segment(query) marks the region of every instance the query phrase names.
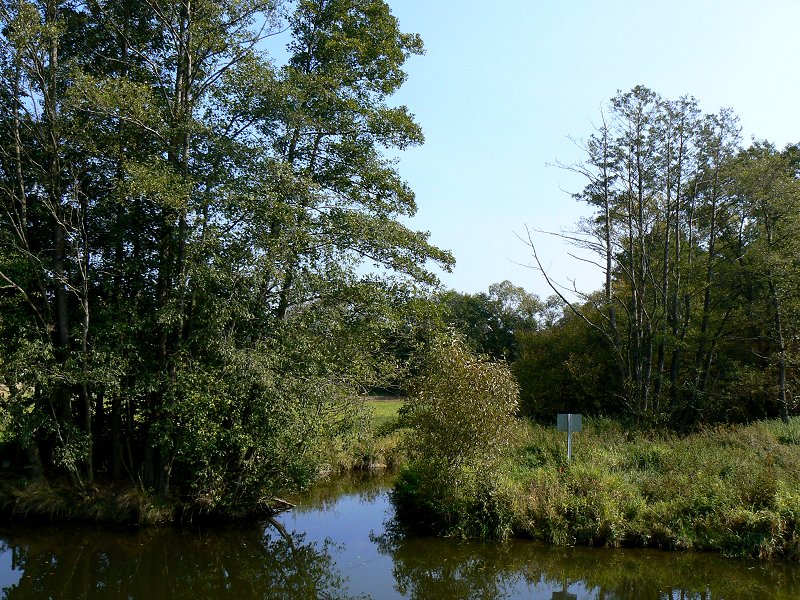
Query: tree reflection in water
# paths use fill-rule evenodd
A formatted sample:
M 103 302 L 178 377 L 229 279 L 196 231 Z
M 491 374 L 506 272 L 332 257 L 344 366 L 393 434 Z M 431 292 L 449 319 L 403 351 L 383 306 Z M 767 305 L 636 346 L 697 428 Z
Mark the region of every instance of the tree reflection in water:
M 502 545 L 405 536 L 400 528 L 392 523 L 384 534 L 372 536 L 381 553 L 391 556 L 396 588 L 403 596 L 419 600 L 431 598 L 451 599 L 460 598 L 491 600 L 506 598 L 575 598 L 579 600 L 692 600 L 797 599 L 800 588 L 800 568 L 796 565 L 726 559 L 714 554 L 672 552 L 636 549 L 559 548 L 518 540 Z
M 272 527 L 252 527 L 198 532 L 178 532 L 171 530 L 101 532 L 88 530 L 32 529 L 2 536 L 0 551 L 11 552 L 12 568 L 21 572 L 17 582 L 3 589 L 3 598 L 8 600 L 57 599 L 203 600 L 207 598 L 245 600 L 271 598 L 301 599 L 322 598 L 345 598 L 346 580 L 337 569 L 332 556 L 336 546 L 329 540 L 322 544 L 306 543 L 303 534 L 282 532 Z
M 0 579 L 1 597 L 10 600 L 52 599 L 221 600 L 352 598 L 351 592 L 371 591 L 377 600 L 398 596 L 419 599 L 575 598 L 579 600 L 701 600 L 766 598 L 778 600 L 800 598 L 800 565 L 725 559 L 713 554 L 581 548 L 557 548 L 519 540 L 504 544 L 461 543 L 452 540 L 406 536 L 396 524 L 384 522 L 392 513 L 385 486 L 365 481 L 337 481 L 335 487 L 311 491 L 300 507 L 280 519 L 284 527 L 227 527 L 202 531 L 48 528 L 18 528 L 0 533 Z
M 436 538 L 405 537 L 399 529 L 391 527 L 387 532 L 373 538 L 381 553 L 391 555 L 396 588 L 404 597 L 416 599 L 439 598 L 443 599 L 464 598 L 473 598 L 485 600 L 513 597 L 513 593 L 520 583 L 525 583 L 523 575 L 515 569 L 516 562 L 507 545 L 490 545 L 462 543 Z

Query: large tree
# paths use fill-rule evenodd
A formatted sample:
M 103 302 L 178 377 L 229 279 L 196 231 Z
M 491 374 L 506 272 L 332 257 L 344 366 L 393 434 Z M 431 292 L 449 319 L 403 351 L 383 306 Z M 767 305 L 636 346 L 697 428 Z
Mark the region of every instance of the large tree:
M 554 308 L 554 298 L 548 299 L 548 303 L 543 303 L 537 296 L 507 280 L 490 285 L 488 293 L 467 294 L 450 290 L 442 293 L 437 299 L 440 304 L 444 323 L 464 336 L 465 341 L 473 351 L 488 355 L 497 360 L 514 361 L 518 355 L 517 337 L 524 333 L 538 330 L 540 321 L 544 323 L 551 319 Z
M 430 259 L 448 268 L 453 258 L 398 220 L 415 213 L 414 196 L 383 151 L 422 142 L 422 133 L 405 107 L 390 107 L 389 98 L 404 80 L 403 62 L 423 48 L 418 36 L 401 32 L 386 3 L 378 0 L 312 0 L 283 5 L 269 0 L 94 1 L 74 2 L 6 0 L 1 7 L 0 156 L 0 277 L 3 281 L 0 368 L 11 397 L 3 405 L 12 422 L 7 434 L 28 450 L 30 463 L 49 475 L 64 467 L 78 484 L 91 480 L 96 472 L 132 479 L 166 496 L 176 475 L 179 488 L 219 501 L 240 499 L 261 483 L 279 486 L 302 480 L 312 472 L 315 442 L 344 429 L 351 411 L 346 398 L 384 376 L 392 361 L 380 355 L 384 337 L 401 323 L 402 302 L 411 286 L 436 282 L 424 265 Z M 267 52 L 283 35 L 290 58 L 277 66 Z
M 741 219 L 739 233 L 742 239 L 742 250 L 738 261 L 746 287 L 742 294 L 748 301 L 752 323 L 749 329 L 754 332 L 753 354 L 774 376 L 772 389 L 776 390 L 778 410 L 782 419 L 788 421 L 792 392 L 790 378 L 796 364 L 798 328 L 796 324 L 800 297 L 800 272 L 797 258 L 800 235 L 800 185 L 797 148 L 791 147 L 780 153 L 770 143 L 762 142 L 755 144 L 738 156 L 731 166 L 733 192 L 740 206 Z
M 569 239 L 595 253 L 606 278 L 602 294 L 579 294 L 579 301 L 569 303 L 570 310 L 603 341 L 616 366 L 608 392 L 627 406 L 627 413 L 642 420 L 669 421 L 683 428 L 704 419 L 745 418 L 754 412 L 736 408 L 734 373 L 744 374 L 749 369 L 776 370 L 778 403 L 760 393 L 762 409 L 776 404 L 784 418 L 788 416 L 787 368 L 789 361 L 788 315 L 796 295 L 791 257 L 796 219 L 796 178 L 789 152 L 782 155 L 761 144 L 742 151 L 737 120 L 729 109 L 703 116 L 691 97 L 668 101 L 641 85 L 613 97 L 600 125 L 586 143 L 586 161 L 566 167 L 587 177 L 587 186 L 574 196 L 595 211 Z M 554 290 L 567 300 L 562 288 L 547 277 Z M 778 286 L 776 265 L 781 265 L 783 279 Z M 537 268 L 544 271 L 531 241 Z M 750 354 L 740 352 L 742 347 L 753 348 Z

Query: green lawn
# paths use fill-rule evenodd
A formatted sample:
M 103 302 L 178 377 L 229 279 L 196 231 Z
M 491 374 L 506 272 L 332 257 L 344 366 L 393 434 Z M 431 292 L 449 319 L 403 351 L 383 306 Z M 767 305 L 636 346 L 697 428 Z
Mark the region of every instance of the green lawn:
M 405 400 L 393 397 L 373 396 L 366 399 L 366 403 L 373 416 L 373 425 L 377 428 L 385 424 L 397 420 L 399 409 L 404 405 Z

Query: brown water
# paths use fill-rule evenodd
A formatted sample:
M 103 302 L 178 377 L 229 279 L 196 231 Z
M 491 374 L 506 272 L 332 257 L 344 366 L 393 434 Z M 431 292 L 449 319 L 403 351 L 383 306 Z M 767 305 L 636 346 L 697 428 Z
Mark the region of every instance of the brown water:
M 392 514 L 384 482 L 372 480 L 365 482 L 338 482 L 336 487 L 317 490 L 296 509 L 277 518 L 278 526 L 264 524 L 186 531 L 164 530 L 114 530 L 71 527 L 45 528 L 17 527 L 0 529 L 0 598 L 19 600 L 38 599 L 124 599 L 139 600 L 186 599 L 196 600 L 215 599 L 411 598 L 428 599 L 477 598 L 596 599 L 703 599 L 800 598 L 800 566 L 725 559 L 711 554 L 550 547 L 518 540 L 507 545 L 467 543 L 428 538 L 407 538 L 386 529 Z

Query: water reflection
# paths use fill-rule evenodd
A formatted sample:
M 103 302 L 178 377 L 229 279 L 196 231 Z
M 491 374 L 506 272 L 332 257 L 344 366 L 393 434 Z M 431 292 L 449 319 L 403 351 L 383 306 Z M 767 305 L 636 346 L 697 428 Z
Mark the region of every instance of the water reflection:
M 391 513 L 385 486 L 371 482 L 338 481 L 335 489 L 314 490 L 295 511 L 282 515 L 275 526 L 256 525 L 194 531 L 122 530 L 115 531 L 67 528 L 8 528 L 0 533 L 0 596 L 9 600 L 51 599 L 226 599 L 401 598 L 484 599 L 519 598 L 592 600 L 681 599 L 703 600 L 756 598 L 785 599 L 800 597 L 800 566 L 789 564 L 774 564 L 728 560 L 715 555 L 634 550 L 603 550 L 580 548 L 553 548 L 523 541 L 504 545 L 463 543 L 440 539 L 407 537 L 389 520 Z
M 287 536 L 273 528 L 236 529 L 223 531 L 199 532 L 153 531 L 140 532 L 120 531 L 114 533 L 82 530 L 41 529 L 3 534 L 0 549 L 10 555 L 10 566 L 17 580 L 3 588 L 3 598 L 10 600 L 49 598 L 56 599 L 185 599 L 198 600 L 209 598 L 246 600 L 252 598 L 349 598 L 343 591 L 347 581 L 337 570 L 333 557 L 337 546 L 329 540 L 321 544 L 306 542 L 303 534 L 292 533 Z
M 405 538 L 392 533 L 384 533 L 374 539 L 380 550 L 392 557 L 394 578 L 399 592 L 407 598 L 476 598 L 493 600 L 503 598 L 572 598 L 579 600 L 698 599 L 795 599 L 800 596 L 800 570 L 796 565 L 759 563 L 727 560 L 712 554 L 677 553 L 643 550 L 607 550 L 584 548 L 554 548 L 526 542 L 516 542 L 502 546 L 484 544 L 456 543 L 433 539 Z
M 393 574 L 398 591 L 405 597 L 416 599 L 429 598 L 477 598 L 489 600 L 512 597 L 524 587 L 529 587 L 524 573 L 518 569 L 526 565 L 517 559 L 519 555 L 512 551 L 509 546 L 483 545 L 449 542 L 437 539 L 405 538 L 394 531 L 374 538 L 380 552 L 392 556 Z

